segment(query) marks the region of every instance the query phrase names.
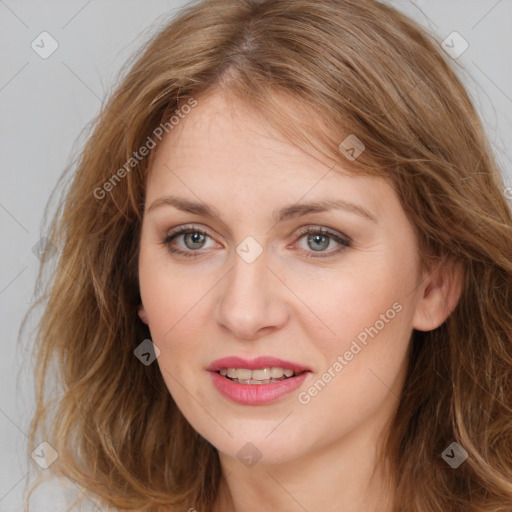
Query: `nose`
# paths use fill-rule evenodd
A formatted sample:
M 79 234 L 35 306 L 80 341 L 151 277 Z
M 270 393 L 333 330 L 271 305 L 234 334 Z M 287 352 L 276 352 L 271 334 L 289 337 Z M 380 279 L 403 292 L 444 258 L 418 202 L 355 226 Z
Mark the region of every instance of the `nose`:
M 218 289 L 219 298 L 216 310 L 216 320 L 223 330 L 227 331 L 238 340 L 255 340 L 282 328 L 289 319 L 289 309 L 286 299 L 286 288 L 276 275 L 276 271 L 267 266 L 268 261 L 265 250 L 257 259 L 249 263 L 237 254 L 235 254 L 233 267 L 223 281 L 222 287 Z

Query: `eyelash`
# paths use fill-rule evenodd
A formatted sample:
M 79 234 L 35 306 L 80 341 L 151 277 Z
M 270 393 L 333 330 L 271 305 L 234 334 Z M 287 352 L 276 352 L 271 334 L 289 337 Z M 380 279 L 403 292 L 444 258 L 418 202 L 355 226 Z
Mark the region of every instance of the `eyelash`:
M 300 230 L 298 234 L 300 239 L 307 235 L 318 235 L 327 236 L 342 245 L 338 249 L 323 253 L 326 255 L 316 255 L 312 254 L 317 251 L 305 251 L 305 258 L 324 258 L 336 255 L 348 248 L 352 247 L 352 240 L 346 236 L 341 237 L 330 231 L 324 228 L 316 228 L 308 227 Z M 200 250 L 192 251 L 185 251 L 173 248 L 169 245 L 175 238 L 183 234 L 192 233 L 197 233 L 211 238 L 209 234 L 201 229 L 191 226 L 185 226 L 170 231 L 162 242 L 167 248 L 170 253 L 191 257 L 197 257 L 201 256 Z M 317 254 L 321 254 L 325 251 L 318 251 Z

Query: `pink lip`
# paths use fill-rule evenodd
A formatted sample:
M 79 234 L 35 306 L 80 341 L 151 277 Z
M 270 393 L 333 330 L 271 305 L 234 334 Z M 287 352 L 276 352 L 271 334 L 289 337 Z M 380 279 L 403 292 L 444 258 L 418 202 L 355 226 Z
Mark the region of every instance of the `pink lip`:
M 280 367 L 284 369 L 291 369 L 296 373 L 307 371 L 311 370 L 304 366 L 295 363 L 270 356 L 261 356 L 252 360 L 248 360 L 238 357 L 232 356 L 219 359 L 211 363 L 207 370 L 212 372 L 216 372 L 223 368 L 241 368 L 254 370 L 255 369 L 261 369 L 269 367 Z
M 263 356 L 250 361 L 237 357 L 227 357 L 214 361 L 207 369 L 210 373 L 213 383 L 218 391 L 225 397 L 237 403 L 245 405 L 260 405 L 272 403 L 296 390 L 301 385 L 311 372 L 308 368 L 298 364 L 272 357 L 267 357 Z M 284 369 L 290 369 L 299 374 L 295 376 L 279 382 L 264 384 L 242 384 L 236 383 L 230 380 L 216 372 L 223 368 L 236 368 L 257 369 L 266 368 L 268 367 L 280 367 Z

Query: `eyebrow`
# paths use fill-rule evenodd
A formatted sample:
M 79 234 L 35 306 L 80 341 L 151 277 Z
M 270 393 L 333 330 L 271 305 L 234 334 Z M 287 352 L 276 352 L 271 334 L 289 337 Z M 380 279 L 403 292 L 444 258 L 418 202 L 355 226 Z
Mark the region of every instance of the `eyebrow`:
M 340 199 L 335 199 L 289 205 L 277 210 L 273 211 L 272 216 L 275 222 L 278 223 L 312 213 L 324 212 L 336 209 L 341 209 L 357 215 L 376 223 L 378 222 L 376 216 L 365 208 L 357 204 Z M 202 202 L 198 202 L 187 199 L 174 196 L 165 196 L 156 199 L 147 209 L 147 213 L 165 205 L 174 207 L 182 211 L 202 216 L 221 219 L 219 212 L 212 205 Z

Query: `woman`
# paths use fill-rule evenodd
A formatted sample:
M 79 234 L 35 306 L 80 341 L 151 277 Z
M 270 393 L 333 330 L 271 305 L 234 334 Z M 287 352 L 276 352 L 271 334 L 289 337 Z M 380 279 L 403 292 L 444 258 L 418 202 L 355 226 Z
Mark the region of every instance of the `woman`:
M 83 153 L 66 199 L 53 222 L 49 238 L 63 248 L 39 328 L 36 351 L 38 403 L 31 431 L 31 450 L 44 438 L 58 455 L 50 470 L 77 483 L 87 495 L 119 510 L 278 511 L 510 511 L 512 504 L 512 217 L 503 193 L 504 184 L 477 115 L 449 60 L 433 37 L 399 12 L 374 0 L 218 0 L 191 5 L 149 42 L 104 108 Z M 55 370 L 62 392 L 54 407 L 44 392 Z

